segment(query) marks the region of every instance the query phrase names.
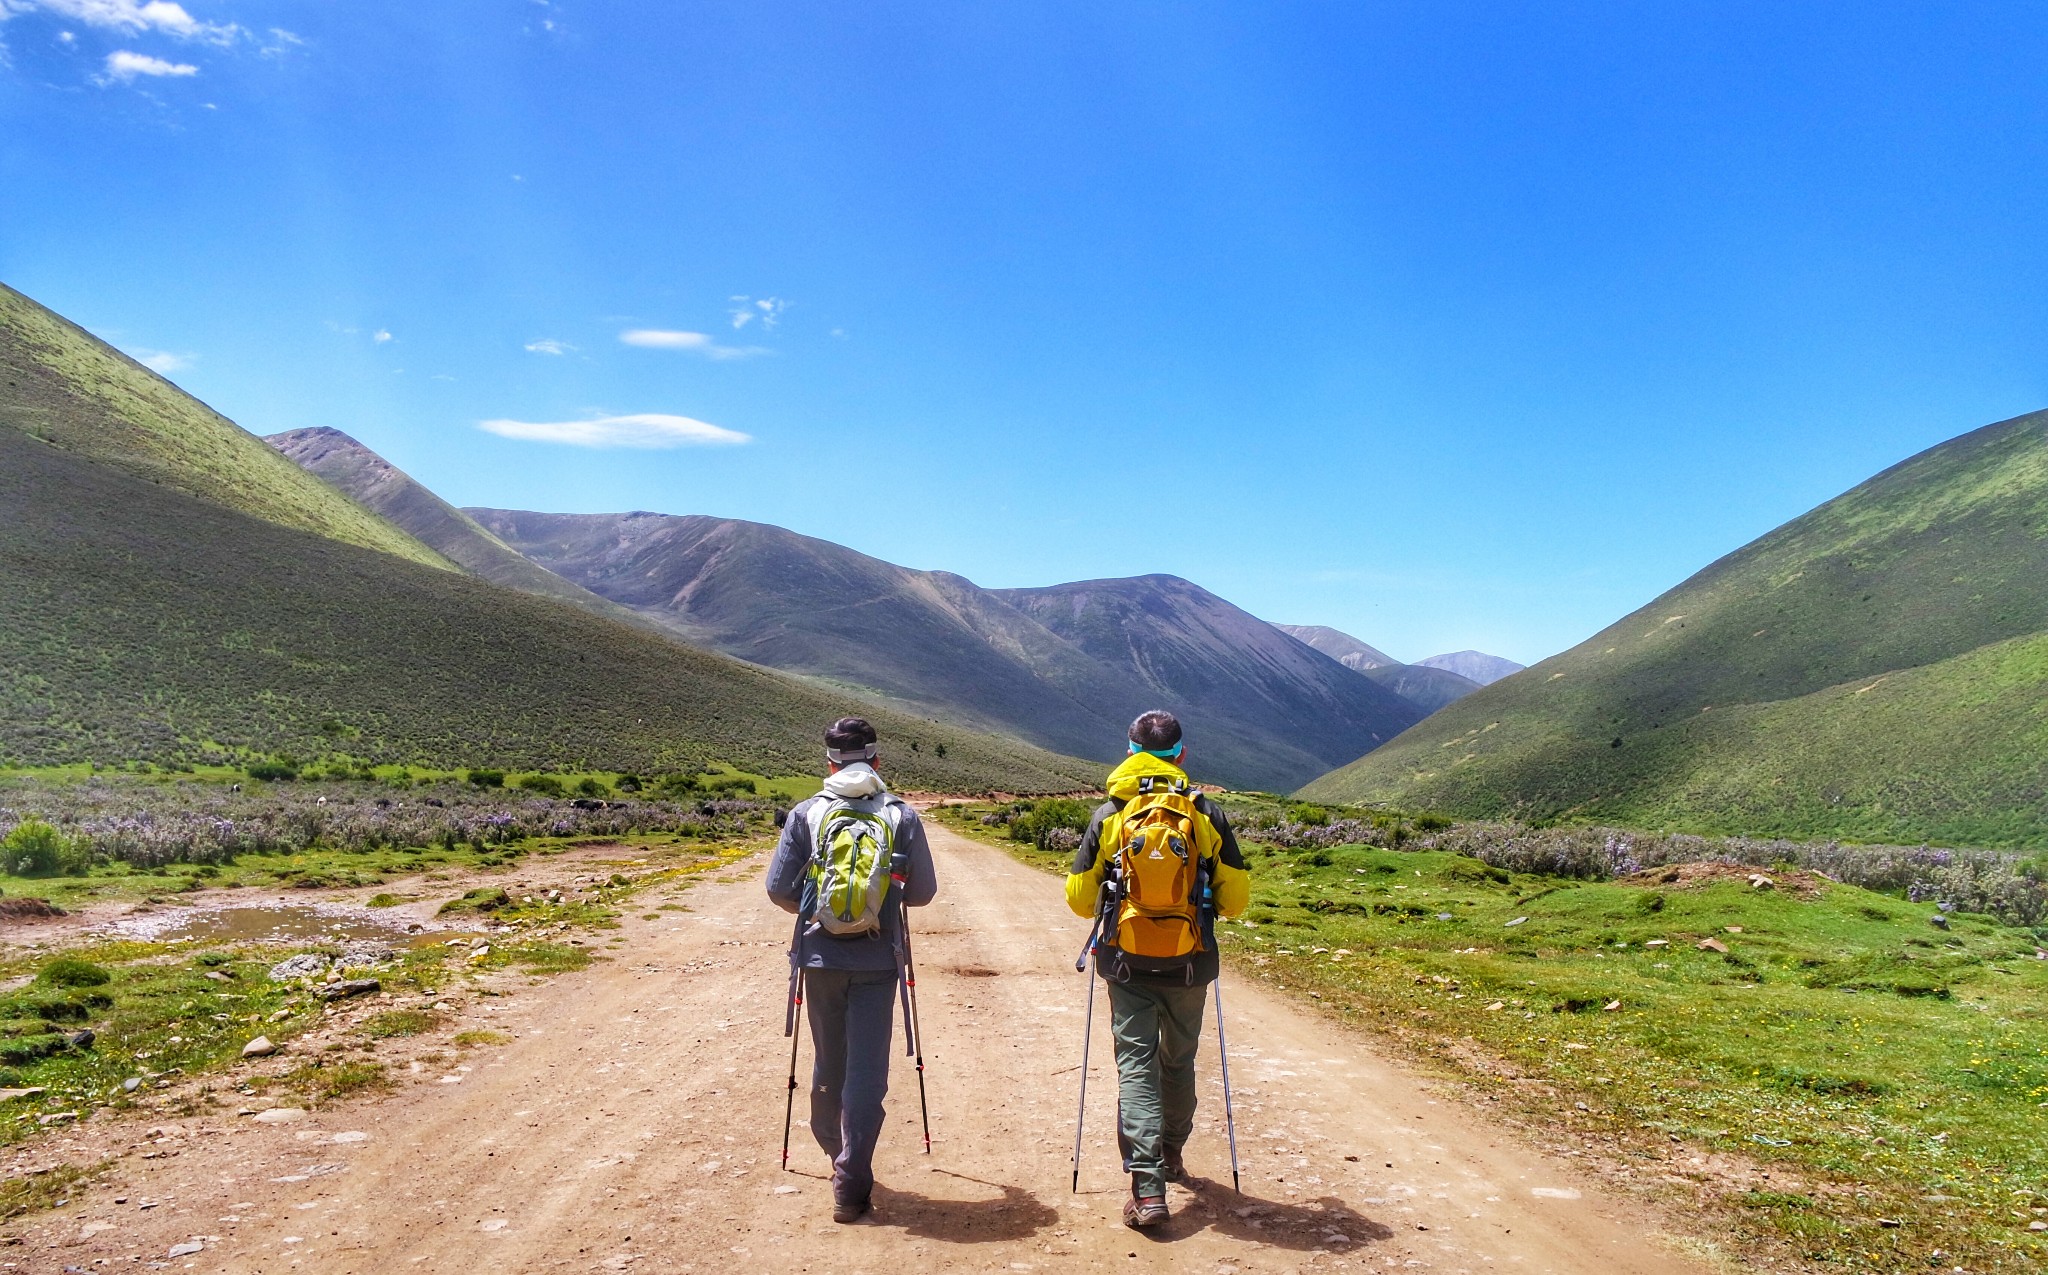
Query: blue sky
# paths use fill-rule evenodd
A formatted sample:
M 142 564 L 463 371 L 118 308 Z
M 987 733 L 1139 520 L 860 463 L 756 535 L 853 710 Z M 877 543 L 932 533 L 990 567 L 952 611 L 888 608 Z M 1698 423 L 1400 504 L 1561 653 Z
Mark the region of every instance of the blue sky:
M 1574 643 L 1720 555 L 1906 455 L 1985 422 L 2048 406 L 2048 8 L 2035 4 L 954 4 L 475 0 L 0 0 L 0 279 L 84 323 L 258 433 L 321 424 L 348 430 L 456 503 L 580 511 L 636 508 L 757 518 L 997 587 L 1159 571 L 1186 575 L 1270 620 L 1335 624 L 1405 659 L 1471 646 L 1529 661 Z

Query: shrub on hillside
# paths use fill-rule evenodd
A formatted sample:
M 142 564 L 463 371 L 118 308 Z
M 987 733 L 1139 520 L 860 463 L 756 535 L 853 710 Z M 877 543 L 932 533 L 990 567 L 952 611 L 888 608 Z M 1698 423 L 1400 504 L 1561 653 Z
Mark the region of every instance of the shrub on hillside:
M 1807 843 L 1770 839 L 1631 832 L 1608 828 L 1539 828 L 1487 822 L 1455 823 L 1428 815 L 1414 820 L 1414 832 L 1396 816 L 1376 814 L 1313 826 L 1251 810 L 1231 815 L 1240 837 L 1298 850 L 1321 850 L 1344 844 L 1459 853 L 1511 872 L 1601 881 L 1679 862 L 1721 862 L 1769 870 L 1783 866 L 1803 868 L 1844 883 L 1958 911 L 1985 914 L 2011 924 L 2038 925 L 2048 919 L 2048 874 L 2041 859 L 2002 851 L 1890 846 L 1858 846 L 1832 841 Z
M 15 876 L 38 876 L 81 871 L 88 859 L 59 830 L 46 821 L 31 817 L 15 826 L 0 842 L 0 868 Z
M 239 793 L 223 784 L 152 781 L 106 776 L 79 783 L 53 783 L 30 778 L 0 779 L 0 844 L 31 822 L 53 827 L 80 864 L 104 860 L 149 870 L 177 862 L 220 865 L 246 853 L 293 853 L 315 844 L 353 852 L 391 847 L 507 846 L 535 837 L 619 836 L 647 832 L 686 832 L 693 836 L 739 834 L 771 812 L 765 803 L 733 797 L 688 802 L 632 799 L 575 802 L 531 793 L 444 783 L 396 793 L 383 782 L 267 787 Z
M 554 776 L 545 774 L 526 775 L 517 780 L 515 786 L 519 789 L 551 797 L 565 796 L 566 788 L 562 781 Z
M 1076 849 L 1092 817 L 1093 807 L 1088 803 L 1069 797 L 1017 801 L 993 818 L 995 825 L 1004 827 L 1009 840 L 1029 843 L 1042 850 L 1066 853 Z
M 466 773 L 468 782 L 480 788 L 499 788 L 504 785 L 505 774 L 502 770 L 481 768 L 471 768 Z

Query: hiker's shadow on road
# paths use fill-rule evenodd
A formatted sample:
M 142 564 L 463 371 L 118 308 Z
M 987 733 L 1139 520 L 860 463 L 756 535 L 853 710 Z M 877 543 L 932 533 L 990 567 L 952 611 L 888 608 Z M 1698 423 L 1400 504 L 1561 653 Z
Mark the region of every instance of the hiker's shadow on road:
M 936 1198 L 878 1185 L 874 1192 L 876 1224 L 901 1227 L 907 1235 L 955 1243 L 975 1243 L 1024 1239 L 1058 1222 L 1058 1211 L 1022 1188 L 949 1173 L 945 1175 L 1000 1190 L 999 1198 L 967 1200 Z
M 1234 1193 L 1216 1183 L 1204 1180 L 1196 1203 L 1179 1209 L 1167 1227 L 1158 1233 L 1162 1239 L 1179 1238 L 1207 1228 L 1236 1240 L 1257 1241 L 1277 1248 L 1304 1251 L 1321 1248 L 1334 1250 L 1392 1239 L 1394 1232 L 1386 1225 L 1360 1213 L 1332 1195 L 1309 1201 L 1276 1202 Z

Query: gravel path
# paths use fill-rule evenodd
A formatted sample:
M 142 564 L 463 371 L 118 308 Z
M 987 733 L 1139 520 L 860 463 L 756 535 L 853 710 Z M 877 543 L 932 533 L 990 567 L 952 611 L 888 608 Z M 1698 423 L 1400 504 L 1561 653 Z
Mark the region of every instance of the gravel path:
M 941 898 L 915 917 L 935 1149 L 921 1155 L 914 1073 L 905 1059 L 895 1073 L 872 1218 L 851 1227 L 831 1224 L 825 1160 L 799 1125 L 791 1173 L 777 1171 L 788 1049 L 781 1031 L 787 920 L 761 896 L 758 858 L 681 896 L 692 911 L 628 919 L 614 960 L 536 987 L 509 983 L 488 1024 L 516 1036 L 508 1047 L 465 1052 L 391 1096 L 268 1126 L 224 1115 L 179 1122 L 156 1159 L 127 1156 L 108 1182 L 34 1225 L 24 1246 L 0 1252 L 26 1269 L 132 1269 L 137 1258 L 179 1270 L 246 1272 L 719 1271 L 1251 1271 L 1416 1269 L 1443 1272 L 1692 1272 L 1706 1269 L 1674 1254 L 1644 1217 L 1373 1055 L 1370 1042 L 1240 981 L 1226 984 L 1244 1194 L 1232 1193 L 1211 1033 L 1202 1053 L 1203 1112 L 1187 1158 L 1196 1189 L 1173 1188 L 1171 1224 L 1141 1236 L 1116 1222 L 1125 1184 L 1114 1158 L 1114 1081 L 1103 1004 L 1098 1004 L 1081 1192 L 1068 1191 L 1085 982 L 1070 967 L 1084 928 L 1063 909 L 1056 880 L 934 826 Z

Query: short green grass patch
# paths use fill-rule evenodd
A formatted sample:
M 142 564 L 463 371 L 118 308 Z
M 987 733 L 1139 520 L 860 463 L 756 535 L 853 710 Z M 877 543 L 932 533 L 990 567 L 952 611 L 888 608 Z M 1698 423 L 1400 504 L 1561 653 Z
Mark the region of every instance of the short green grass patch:
M 352 1059 L 321 1057 L 304 1063 L 281 1076 L 252 1078 L 249 1089 L 258 1093 L 282 1091 L 314 1107 L 361 1094 L 390 1088 L 391 1082 L 382 1064 Z
M 0 1222 L 67 1203 L 75 1192 L 85 1187 L 111 1167 L 111 1160 L 94 1165 L 59 1165 L 43 1172 L 0 1180 Z
M 422 1035 L 437 1028 L 444 1020 L 442 1015 L 431 1010 L 402 1009 L 380 1012 L 365 1019 L 355 1028 L 358 1033 L 373 1040 Z

